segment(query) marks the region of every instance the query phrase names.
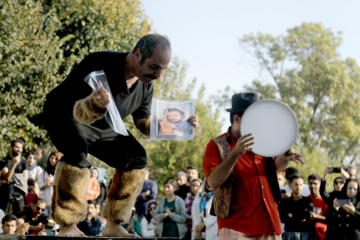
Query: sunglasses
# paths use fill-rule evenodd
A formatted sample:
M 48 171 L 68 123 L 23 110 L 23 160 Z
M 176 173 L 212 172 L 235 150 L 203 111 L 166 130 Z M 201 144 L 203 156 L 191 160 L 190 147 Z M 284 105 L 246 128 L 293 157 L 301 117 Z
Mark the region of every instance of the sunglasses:
M 335 184 L 344 184 L 344 181 L 335 181 Z
M 147 209 L 150 211 L 151 210 L 155 210 L 157 208 L 155 207 L 151 207 Z
M 37 206 L 36 208 L 38 211 L 42 210 L 40 211 L 45 211 L 45 208 L 41 208 Z

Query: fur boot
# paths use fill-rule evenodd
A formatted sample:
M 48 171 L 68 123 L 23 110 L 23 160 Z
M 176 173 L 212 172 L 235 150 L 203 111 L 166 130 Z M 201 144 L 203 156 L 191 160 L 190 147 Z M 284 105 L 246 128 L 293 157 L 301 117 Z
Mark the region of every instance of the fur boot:
M 90 170 L 87 168 L 79 168 L 68 164 L 64 162 L 59 162 L 56 168 L 54 179 L 53 194 L 51 204 L 51 216 L 55 221 L 57 223 L 61 225 L 69 225 L 80 222 L 85 219 L 87 211 L 87 202 L 85 196 L 89 184 L 90 174 Z
M 102 216 L 106 219 L 121 223 L 129 221 L 131 214 L 132 208 L 135 204 L 135 200 L 140 193 L 143 186 L 145 173 L 145 169 L 134 169 L 130 171 L 126 172 L 121 172 L 120 170 L 116 169 L 110 189 L 102 212 Z
M 89 96 L 76 102 L 73 109 L 73 113 L 74 119 L 83 124 L 90 124 L 99 119 L 103 118 L 106 111 L 106 109 L 101 109 L 97 107 L 93 100 L 92 95 L 89 95 Z

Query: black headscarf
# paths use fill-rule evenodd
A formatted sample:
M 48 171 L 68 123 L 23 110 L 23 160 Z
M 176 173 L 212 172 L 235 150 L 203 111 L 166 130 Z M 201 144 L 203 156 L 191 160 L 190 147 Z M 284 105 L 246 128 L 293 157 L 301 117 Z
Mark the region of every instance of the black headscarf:
M 52 151 L 54 152 L 51 152 L 48 158 L 47 165 L 45 169 L 46 172 L 50 175 L 50 174 L 54 176 L 55 170 L 57 164 L 54 165 L 56 166 L 52 166 L 50 162 L 50 157 L 54 155 L 57 157 L 58 161 L 60 160 L 62 156 L 60 152 L 56 151 Z

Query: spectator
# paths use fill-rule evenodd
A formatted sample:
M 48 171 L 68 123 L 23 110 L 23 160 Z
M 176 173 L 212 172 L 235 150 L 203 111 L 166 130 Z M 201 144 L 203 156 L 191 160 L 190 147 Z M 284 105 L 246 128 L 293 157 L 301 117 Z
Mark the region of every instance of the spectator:
M 46 202 L 43 198 L 38 198 L 34 203 L 30 204 L 30 208 L 24 210 L 18 220 L 23 219 L 25 223 L 29 223 L 30 226 L 28 231 L 30 235 L 38 235 L 39 232 L 43 230 L 43 228 L 47 225 L 49 216 L 45 215 L 44 213 L 46 206 Z
M 285 174 L 285 178 L 288 184 L 287 184 L 282 187 L 281 186 L 281 190 L 285 190 L 287 192 L 281 195 L 283 196 L 281 197 L 286 198 L 291 196 L 291 194 L 292 190 L 289 184 L 290 179 L 295 175 L 299 175 L 299 173 L 297 169 L 293 167 L 288 167 L 286 170 Z M 303 184 L 303 189 L 302 196 L 309 196 L 310 194 L 309 186 L 307 184 Z
M 289 184 L 292 191 L 290 198 L 282 199 L 279 205 L 279 211 L 281 220 L 285 225 L 285 231 L 282 238 L 284 240 L 293 240 L 312 239 L 312 235 L 311 233 L 313 229 L 312 224 L 310 219 L 313 213 L 313 204 L 311 199 L 302 195 L 303 189 L 303 178 L 299 175 L 294 175 L 289 179 Z
M 100 194 L 98 198 L 97 197 L 96 202 L 100 204 L 100 211 L 102 211 L 103 205 L 103 203 L 106 197 L 107 189 L 106 190 L 107 179 L 105 177 L 106 173 L 106 169 L 104 168 L 97 168 L 98 170 L 98 176 L 97 178 L 99 182 L 100 188 Z
M 285 182 L 284 181 L 284 177 L 282 173 L 278 173 L 277 176 L 278 181 L 279 185 L 280 188 L 284 186 Z
M 33 179 L 35 182 L 34 191 L 38 196 L 39 198 L 40 194 L 40 190 L 37 183 L 39 177 L 43 171 L 43 169 L 39 166 L 37 165 L 38 155 L 36 152 L 32 151 L 30 151 L 28 157 L 27 156 L 27 161 L 29 165 L 29 174 L 28 178 L 31 179 Z
M 354 179 L 356 178 L 357 171 L 356 168 L 352 166 L 348 166 L 346 170 L 346 171 L 349 175 L 349 177 L 347 178 Z
M 342 169 L 341 168 L 341 173 L 343 176 L 336 177 L 334 181 L 334 190 L 330 193 L 329 194 L 326 190 L 326 181 L 328 174 L 332 173 L 332 167 L 327 166 L 324 171 L 323 178 L 322 176 L 320 190 L 320 194 L 323 199 L 328 205 L 332 205 L 333 204 L 333 200 L 334 198 L 338 198 L 344 185 L 346 181 L 346 179 L 347 178 L 343 177 L 347 175 L 347 172 Z
M 96 201 L 92 200 L 88 200 L 87 213 L 86 218 L 85 220 L 78 223 L 78 228 L 87 236 L 100 236 L 102 231 L 102 218 L 96 214 Z
M 196 195 L 192 205 L 192 210 L 191 208 L 192 216 L 192 234 L 191 239 L 193 240 L 197 239 L 198 240 L 216 240 L 218 239 L 217 235 L 218 229 L 216 216 L 211 215 L 210 212 L 211 207 L 213 198 L 213 192 L 206 188 L 206 184 L 203 184 L 202 190 L 203 191 Z
M 56 151 L 52 151 L 54 152 L 51 152 L 48 158 L 47 165 L 46 167 L 38 179 L 38 184 L 41 192 L 41 196 L 40 197 L 46 201 L 46 208 L 44 213 L 47 215 L 50 215 L 50 211 L 51 199 L 53 192 L 53 185 L 55 170 L 56 166 L 62 157 L 60 152 Z
M 5 215 L 2 220 L 2 224 L 3 234 L 16 234 L 17 226 L 17 217 L 15 215 L 9 214 L 7 215 Z
M 356 240 L 360 239 L 360 202 L 359 185 L 358 181 L 354 179 L 350 179 L 350 180 L 346 182 L 344 187 L 342 189 L 339 198 L 333 198 L 333 204 L 328 204 L 328 227 L 326 235 L 326 240 Z
M 140 236 L 141 238 L 141 231 L 140 224 L 135 213 L 136 213 L 136 210 L 134 206 L 132 209 L 131 217 L 129 221 L 120 225 L 124 226 L 123 227 L 127 232 L 136 236 Z
M 190 192 L 190 185 L 187 184 L 187 180 L 186 173 L 182 171 L 178 172 L 177 172 L 175 176 L 176 177 L 176 181 L 178 186 L 178 190 L 175 191 L 175 195 L 179 196 L 183 199 L 185 199 L 187 195 L 188 192 Z
M 38 196 L 35 192 L 35 183 L 36 183 L 34 179 L 33 178 L 29 178 L 28 181 L 28 192 L 26 196 L 25 197 L 25 207 L 29 207 L 29 205 L 35 201 L 37 198 L 38 200 Z
M 100 185 L 97 179 L 98 175 L 98 171 L 97 168 L 92 168 L 90 171 L 90 179 L 86 196 L 86 200 L 94 200 L 98 198 L 100 194 Z
M 199 178 L 195 179 L 194 178 L 191 182 L 190 189 L 190 193 L 185 199 L 186 214 L 186 218 L 187 218 L 185 223 L 187 231 L 186 234 L 185 239 L 191 239 L 192 225 L 192 217 L 191 212 L 193 201 L 196 195 L 201 192 L 202 188 L 202 180 Z
M 8 183 L 1 184 L 1 208 L 8 214 L 13 214 L 18 217 L 24 208 L 24 197 L 27 193 L 28 166 L 28 162 L 23 158 L 20 157 L 23 151 L 24 142 L 19 139 L 11 141 L 10 155 L 1 160 L 0 166 L 5 164 L 5 167 L 1 171 L 4 178 Z M 16 187 L 15 179 L 20 182 L 23 188 Z
M 161 198 L 156 209 L 155 215 L 154 219 L 158 222 L 157 231 L 157 236 L 164 237 L 171 237 L 184 238 L 186 231 L 185 225 L 186 217 L 186 211 L 185 204 L 184 200 L 180 197 L 175 195 L 175 191 L 176 191 L 178 187 L 176 181 L 172 179 L 168 179 L 164 185 L 165 197 Z
M 1 224 L 0 229 L 0 234 L 3 232 L 2 227 L 2 220 L 5 215 L 5 213 L 1 208 L 0 211 L 0 226 Z
M 154 201 L 150 202 L 149 202 L 145 217 L 142 218 L 140 222 L 140 225 L 142 237 L 155 237 L 156 235 L 156 229 L 157 223 L 154 218 L 155 210 L 157 206 L 157 203 Z
M 157 196 L 158 192 L 158 186 L 156 182 L 152 180 L 149 179 L 149 171 L 147 168 L 145 171 L 145 179 L 141 192 L 137 197 L 136 203 L 135 204 L 136 212 L 140 221 L 145 214 L 146 212 L 146 204 L 147 202 L 155 200 Z
M 313 204 L 313 213 L 312 218 L 314 226 L 315 232 L 315 236 L 317 240 L 324 240 L 326 236 L 327 226 L 325 223 L 327 212 L 327 205 L 325 201 L 321 198 L 320 191 L 321 177 L 317 174 L 311 174 L 308 178 L 308 183 L 311 194 L 308 197 L 312 200 Z

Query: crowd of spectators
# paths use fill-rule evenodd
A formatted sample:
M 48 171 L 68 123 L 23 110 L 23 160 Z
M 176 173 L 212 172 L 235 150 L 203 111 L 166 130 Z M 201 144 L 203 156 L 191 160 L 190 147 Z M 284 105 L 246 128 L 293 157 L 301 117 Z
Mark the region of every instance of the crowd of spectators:
M 289 166 L 284 173 L 278 173 L 277 177 L 282 196 L 278 206 L 283 232 L 282 239 L 316 239 L 320 240 L 345 239 L 360 239 L 360 203 L 359 184 L 356 178 L 356 169 L 350 165 L 347 169 L 340 168 L 326 167 L 321 178 L 319 174 L 314 173 L 306 177 L 300 175 L 297 169 Z M 150 179 L 148 169 L 146 172 L 143 187 L 137 198 L 130 220 L 122 225 L 128 232 L 144 237 L 172 237 L 191 240 L 210 239 L 217 239 L 218 228 L 217 219 L 211 212 L 213 193 L 207 188 L 206 179 L 199 179 L 199 169 L 192 165 L 185 170 L 177 172 L 174 177 L 164 182 L 164 192 L 159 195 L 157 182 Z M 24 144 L 21 140 L 15 140 L 11 142 L 9 155 L 0 161 L 0 188 L 2 192 L 0 196 L 0 217 L 2 225 L 2 234 L 56 235 L 60 227 L 50 217 L 51 213 L 50 209 L 55 169 L 62 156 L 60 152 L 54 151 L 48 155 L 46 168 L 42 169 L 37 163 L 39 157 L 36 152 L 29 152 L 27 158 L 21 158 Z M 107 220 L 101 217 L 101 212 L 106 196 L 106 170 L 102 168 L 92 168 L 90 181 L 86 197 L 88 204 L 86 219 L 78 224 L 78 228 L 88 236 L 100 236 Z M 330 174 L 337 174 L 334 180 L 332 193 L 326 190 L 326 180 Z

